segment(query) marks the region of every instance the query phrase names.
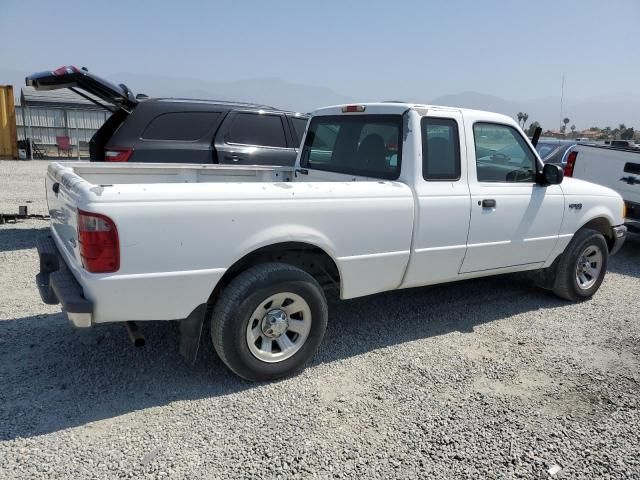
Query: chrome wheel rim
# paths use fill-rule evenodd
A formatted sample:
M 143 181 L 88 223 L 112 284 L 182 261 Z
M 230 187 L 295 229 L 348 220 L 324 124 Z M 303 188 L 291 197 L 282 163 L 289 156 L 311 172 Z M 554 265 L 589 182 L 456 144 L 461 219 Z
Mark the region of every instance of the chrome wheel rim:
M 587 247 L 578 258 L 576 269 L 576 280 L 579 288 L 586 290 L 592 287 L 598 280 L 602 267 L 602 263 L 603 257 L 602 252 L 599 247 L 592 245 Z
M 275 363 L 283 361 L 294 355 L 304 344 L 309 335 L 312 319 L 309 304 L 300 296 L 291 292 L 282 292 L 270 296 L 260 303 L 251 316 L 247 324 L 246 333 L 246 339 L 250 352 L 259 360 L 269 363 Z

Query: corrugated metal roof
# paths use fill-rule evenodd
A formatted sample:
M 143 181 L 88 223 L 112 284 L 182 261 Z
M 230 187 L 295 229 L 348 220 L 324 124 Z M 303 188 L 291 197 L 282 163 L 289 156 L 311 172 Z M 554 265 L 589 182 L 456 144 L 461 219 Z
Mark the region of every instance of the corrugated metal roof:
M 54 108 L 71 108 L 94 109 L 102 109 L 100 107 L 70 90 L 65 88 L 61 89 L 40 91 L 32 87 L 26 86 L 21 88 L 21 93 L 20 104 L 27 106 L 34 106 Z M 99 101 L 95 96 L 87 95 Z

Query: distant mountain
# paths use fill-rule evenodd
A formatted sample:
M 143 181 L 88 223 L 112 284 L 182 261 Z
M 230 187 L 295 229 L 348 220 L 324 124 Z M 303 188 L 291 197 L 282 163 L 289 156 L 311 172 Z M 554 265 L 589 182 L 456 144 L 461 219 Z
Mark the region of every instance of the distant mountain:
M 466 108 L 481 110 L 488 110 L 512 116 L 523 109 L 523 103 L 515 101 L 506 100 L 502 98 L 471 91 L 442 96 L 435 99 L 431 100 L 430 104 Z
M 558 129 L 560 125 L 560 97 L 547 97 L 524 101 L 513 101 L 476 92 L 464 92 L 459 94 L 443 96 L 433 99 L 431 104 L 453 106 L 493 111 L 514 117 L 521 111 L 529 114 L 528 122 L 538 121 L 546 129 Z M 606 126 L 617 127 L 621 122 L 640 129 L 640 99 L 637 95 L 629 94 L 618 94 L 600 98 L 583 100 L 566 100 L 563 110 L 563 116 L 569 118 L 572 124 L 576 125 L 579 130 L 594 126 L 602 127 Z
M 256 78 L 233 81 L 210 81 L 186 78 L 175 78 L 126 73 L 117 73 L 108 77 L 113 81 L 123 82 L 136 93 L 143 93 L 153 96 L 162 96 L 230 100 L 259 103 L 293 111 L 308 112 L 320 106 L 348 103 L 351 99 L 328 88 L 291 82 L 277 78 Z
M 183 78 L 121 72 L 104 76 L 114 83 L 125 83 L 136 93 L 143 93 L 154 96 L 198 98 L 254 102 L 294 111 L 307 112 L 322 106 L 366 100 L 358 97 L 357 93 L 346 95 L 326 87 L 302 84 L 276 78 L 255 78 L 232 81 L 213 81 L 190 78 Z M 640 129 L 640 93 L 619 92 L 583 100 L 565 99 L 563 114 L 580 129 L 596 126 L 602 127 L 607 126 L 616 127 L 621 123 Z M 431 100 L 431 104 L 462 107 L 493 111 L 515 117 L 520 110 L 529 114 L 528 122 L 538 121 L 546 129 L 557 129 L 560 125 L 560 99 L 556 97 L 547 97 L 529 100 L 510 100 L 473 91 L 443 96 Z M 0 84 L 14 84 L 15 96 L 19 97 L 20 87 L 24 86 L 24 77 L 27 72 L 0 69 Z M 413 98 L 419 102 L 425 102 L 425 98 Z

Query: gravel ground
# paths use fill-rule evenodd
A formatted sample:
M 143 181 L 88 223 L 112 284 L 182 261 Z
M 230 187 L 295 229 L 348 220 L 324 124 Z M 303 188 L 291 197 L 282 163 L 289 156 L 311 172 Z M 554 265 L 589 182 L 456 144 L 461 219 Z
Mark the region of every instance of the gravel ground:
M 57 308 L 41 304 L 33 280 L 38 266 L 33 237 L 48 224 L 32 220 L 0 228 L 0 478 L 519 478 L 640 478 L 640 325 L 637 312 L 640 288 L 640 237 L 632 237 L 610 264 L 610 271 L 598 294 L 590 301 L 573 305 L 532 287 L 524 276 L 513 275 L 397 292 L 343 302 L 332 298 L 327 336 L 316 359 L 300 376 L 269 384 L 246 383 L 227 371 L 208 345 L 194 367 L 185 365 L 178 353 L 176 324 L 146 324 L 147 347 L 133 349 L 122 326 L 114 325 L 83 331 L 73 331 Z M 42 189 L 43 162 L 0 162 L 0 211 L 31 199 L 34 213 L 45 208 Z

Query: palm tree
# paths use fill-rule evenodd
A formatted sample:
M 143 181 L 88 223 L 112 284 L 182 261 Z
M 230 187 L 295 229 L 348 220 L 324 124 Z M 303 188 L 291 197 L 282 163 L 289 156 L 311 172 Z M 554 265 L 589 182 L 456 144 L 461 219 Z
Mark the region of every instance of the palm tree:
M 574 135 L 575 135 L 576 126 L 573 123 L 570 128 L 573 136 Z
M 522 118 L 523 120 L 522 127 L 524 130 L 527 121 L 529 117 L 528 114 L 529 113 L 524 112 Z
M 570 120 L 569 118 L 565 117 L 563 120 L 564 125 L 564 129 L 561 129 L 562 133 L 564 134 L 566 131 L 567 125 L 569 124 Z
M 519 125 L 521 124 L 523 117 L 523 112 L 518 112 L 517 115 L 517 117 Z

